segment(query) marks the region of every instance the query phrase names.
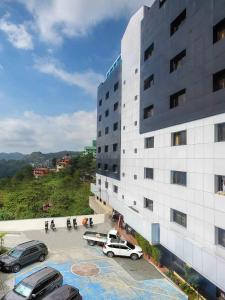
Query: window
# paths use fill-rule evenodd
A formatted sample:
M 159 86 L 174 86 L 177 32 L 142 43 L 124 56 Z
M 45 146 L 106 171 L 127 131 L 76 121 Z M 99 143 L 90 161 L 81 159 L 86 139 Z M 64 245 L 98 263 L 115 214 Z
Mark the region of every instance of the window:
M 107 171 L 108 171 L 108 164 L 104 164 L 104 170 Z
M 123 149 L 123 154 L 125 154 L 125 149 Z
M 153 211 L 153 200 L 146 198 L 144 198 L 144 208 L 146 208 L 152 211 Z
M 170 96 L 170 109 L 172 109 L 178 106 L 180 106 L 184 104 L 185 104 L 186 100 L 186 89 L 184 89 Z
M 105 130 L 105 134 L 106 136 L 109 132 L 109 127 L 106 127 Z
M 108 145 L 105 145 L 105 152 L 108 152 Z
M 225 17 L 224 19 L 217 23 L 213 28 L 213 42 L 215 43 L 219 41 L 224 38 L 225 38 Z
M 40 250 L 36 247 L 33 247 L 29 249 L 29 254 L 31 254 L 39 251 Z
M 123 108 L 125 108 L 125 102 L 123 105 Z
M 123 130 L 125 130 L 125 126 L 123 126 Z
M 102 106 L 102 99 L 100 99 L 99 102 L 99 106 Z
M 98 119 L 100 123 L 102 119 L 102 116 L 100 114 Z
M 225 230 L 221 228 L 216 227 L 215 229 L 216 231 L 216 244 L 220 245 L 221 246 L 225 247 Z
M 220 142 L 225 141 L 225 123 L 219 123 L 221 124 L 216 124 L 215 127 L 215 142 Z
M 144 147 L 147 148 L 154 148 L 154 137 L 147 137 L 149 138 L 145 138 L 144 143 Z
M 109 91 L 108 91 L 105 96 L 106 101 L 109 97 Z
M 98 131 L 98 137 L 101 137 L 101 131 Z
M 138 98 L 138 97 L 137 94 L 134 98 L 135 102 Z
M 124 195 L 122 195 L 122 199 L 124 199 Z
M 183 131 L 175 132 L 171 134 L 171 142 L 172 146 L 185 145 L 187 144 L 186 137 L 186 130 Z
M 187 227 L 187 215 L 179 211 L 172 209 L 171 210 L 171 221 L 176 223 L 184 227 Z
M 182 66 L 184 62 L 184 60 L 186 56 L 186 50 L 184 50 L 181 52 L 172 59 L 170 61 L 170 70 L 171 74 L 173 72 Z
M 139 73 L 138 72 L 138 68 L 135 69 L 135 74 Z
M 134 126 L 137 126 L 137 121 L 135 121 L 134 124 Z
M 117 110 L 119 105 L 117 101 L 114 105 L 114 111 L 116 111 Z
M 114 144 L 113 145 L 113 152 L 116 152 L 118 148 L 118 144 L 116 143 Z
M 114 193 L 118 193 L 118 186 L 114 185 L 113 187 L 113 191 Z
M 109 116 L 109 112 L 108 108 L 105 112 L 105 117 L 108 117 Z
M 135 148 L 134 151 L 135 155 L 137 152 L 137 148 Z
M 101 169 L 101 165 L 102 164 L 98 163 L 98 169 Z
M 116 82 L 114 85 L 114 93 L 117 89 L 118 91 L 119 86 L 119 82 Z
M 152 85 L 153 87 L 154 81 L 154 76 L 152 73 L 152 75 L 148 77 L 148 78 L 144 80 L 144 90 L 146 90 L 150 88 Z
M 154 105 L 151 105 L 145 108 L 144 109 L 144 113 L 143 118 L 146 119 L 152 117 L 154 114 Z
M 108 183 L 109 182 L 105 181 L 105 188 L 108 189 Z
M 134 178 L 134 180 L 137 180 L 137 175 L 135 173 Z
M 101 147 L 98 147 L 98 153 L 101 153 Z
M 187 185 L 186 172 L 175 171 L 171 171 L 171 184 L 175 184 L 185 186 Z
M 222 195 L 225 195 L 225 174 L 224 176 L 222 175 L 215 175 L 215 192 Z
M 124 80 L 123 82 L 124 86 L 126 84 L 126 80 Z
M 225 88 L 225 69 L 222 70 L 214 74 L 213 75 L 213 90 L 214 92 Z
M 159 8 L 161 8 L 163 6 L 166 1 L 167 0 L 159 0 Z
M 115 132 L 118 128 L 118 122 L 117 122 L 113 124 L 113 129 Z
M 144 61 L 148 60 L 152 55 L 153 53 L 154 47 L 154 43 L 153 43 L 145 50 L 144 55 Z
M 118 167 L 115 163 L 112 167 L 113 172 L 116 173 L 118 172 Z
M 154 172 L 153 168 L 144 168 L 144 178 L 147 179 L 153 179 L 154 176 Z
M 125 173 L 123 171 L 122 176 L 125 177 Z
M 101 185 L 101 179 L 98 179 L 98 184 Z
M 171 37 L 177 30 L 178 32 L 178 30 L 184 22 L 186 18 L 186 9 L 184 9 L 180 15 L 171 23 L 170 29 L 170 33 Z

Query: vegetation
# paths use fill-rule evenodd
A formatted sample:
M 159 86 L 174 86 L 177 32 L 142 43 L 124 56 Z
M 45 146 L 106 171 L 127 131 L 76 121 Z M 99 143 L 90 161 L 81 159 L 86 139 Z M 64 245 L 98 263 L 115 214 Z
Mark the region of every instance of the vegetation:
M 148 255 L 149 258 L 152 257 L 156 264 L 160 264 L 161 254 L 161 250 L 156 246 L 151 245 L 150 243 L 139 234 L 136 234 L 135 237 L 139 245 L 142 249 L 145 254 Z
M 4 238 L 6 234 L 5 232 L 0 232 L 0 255 L 6 252 L 7 250 L 4 246 Z
M 90 193 L 90 180 L 93 178 L 95 169 L 95 161 L 92 156 L 92 155 L 73 157 L 71 166 L 67 168 L 63 172 L 50 174 L 47 176 L 37 179 L 33 177 L 31 166 L 26 166 L 16 173 L 16 175 L 10 178 L 5 178 L 0 180 L 0 220 L 6 220 L 21 219 L 41 217 L 51 217 L 88 214 L 92 212 L 88 204 L 88 197 Z

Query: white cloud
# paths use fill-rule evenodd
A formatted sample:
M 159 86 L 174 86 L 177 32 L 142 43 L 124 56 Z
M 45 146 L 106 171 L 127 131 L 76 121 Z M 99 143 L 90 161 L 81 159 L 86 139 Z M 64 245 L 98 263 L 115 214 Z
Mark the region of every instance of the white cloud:
M 13 46 L 20 49 L 29 50 L 33 49 L 33 44 L 32 37 L 27 30 L 25 24 L 14 24 L 9 21 L 8 22 L 9 14 L 6 14 L 5 16 L 0 19 L 0 30 L 4 32 L 6 34 L 9 41 Z
M 84 35 L 93 27 L 97 24 L 107 19 L 115 19 L 124 16 L 129 16 L 143 5 L 151 5 L 154 0 L 78 0 L 47 0 L 43 1 L 37 0 L 17 0 L 25 5 L 29 12 L 33 15 L 37 29 L 40 35 L 43 40 L 55 44 L 60 44 L 65 37 L 71 37 Z
M 54 60 L 48 60 L 38 59 L 35 64 L 34 67 L 40 72 L 46 74 L 51 75 L 65 82 L 70 85 L 73 85 L 81 88 L 87 93 L 94 97 L 96 97 L 96 89 L 100 82 L 104 81 L 104 76 L 91 70 L 81 73 L 73 72 L 75 73 L 70 73 L 66 71 L 59 65 L 58 61 Z
M 23 153 L 29 153 L 33 151 L 51 152 L 63 150 L 81 150 L 85 146 L 90 144 L 92 139 L 94 139 L 96 135 L 96 112 L 77 111 L 71 114 L 64 114 L 56 116 L 43 116 L 30 112 L 25 112 L 23 116 L 19 118 L 6 118 L 0 120 L 0 152 L 10 152 L 19 151 Z

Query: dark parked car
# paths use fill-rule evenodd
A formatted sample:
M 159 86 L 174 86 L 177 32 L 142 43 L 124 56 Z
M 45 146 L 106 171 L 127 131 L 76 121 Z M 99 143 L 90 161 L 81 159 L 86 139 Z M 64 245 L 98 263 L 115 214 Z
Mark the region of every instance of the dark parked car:
M 12 249 L 7 253 L 2 255 L 0 255 L 0 270 L 8 271 L 13 272 L 19 272 L 21 268 L 22 267 L 37 261 L 43 262 L 48 254 L 48 250 L 45 244 L 39 241 L 37 241 L 33 240 L 33 241 L 26 242 L 19 245 Z
M 45 267 L 40 270 L 30 275 L 17 284 L 14 288 L 14 289 L 4 296 L 1 300 L 5 300 L 34 299 L 38 299 L 38 300 L 42 299 L 47 295 L 53 291 L 55 289 L 61 286 L 63 282 L 63 278 L 60 272 L 56 270 L 53 268 L 47 267 Z
M 43 298 L 43 300 L 82 300 L 82 296 L 80 295 L 79 290 L 69 285 L 65 285 L 55 290 L 50 294 L 46 297 Z

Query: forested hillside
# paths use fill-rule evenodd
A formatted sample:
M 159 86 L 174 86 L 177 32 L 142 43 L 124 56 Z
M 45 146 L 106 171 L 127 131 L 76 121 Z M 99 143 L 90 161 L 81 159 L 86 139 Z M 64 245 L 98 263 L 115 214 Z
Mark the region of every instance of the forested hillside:
M 76 215 L 86 214 L 91 213 L 88 203 L 88 199 L 90 192 L 90 178 L 93 176 L 95 168 L 95 161 L 91 155 L 84 157 L 80 156 L 72 159 L 72 164 L 63 172 L 49 175 L 45 177 L 37 179 L 33 178 L 31 166 L 27 166 L 21 169 L 16 175 L 11 178 L 5 178 L 0 180 L 0 220 L 6 220 L 42 217 L 50 217 Z M 43 209 L 44 205 L 48 207 L 47 209 Z

